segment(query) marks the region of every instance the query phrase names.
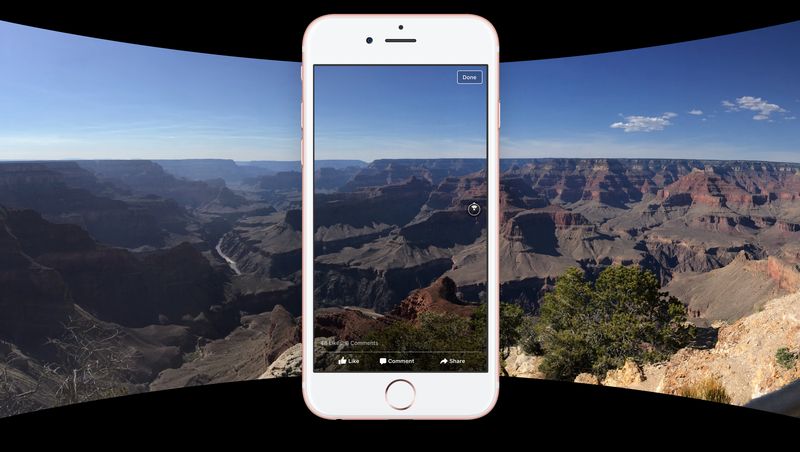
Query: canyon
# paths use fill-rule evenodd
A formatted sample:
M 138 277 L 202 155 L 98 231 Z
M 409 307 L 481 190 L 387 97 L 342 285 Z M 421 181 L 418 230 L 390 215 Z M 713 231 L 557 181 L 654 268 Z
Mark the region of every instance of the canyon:
M 24 394 L 39 385 L 32 408 L 58 405 L 55 380 L 43 369 L 60 359 L 48 343 L 64 334 L 64 325 L 76 322 L 114 333 L 117 345 L 143 351 L 124 385 L 128 393 L 197 384 L 296 373 L 300 307 L 300 178 L 298 162 L 235 162 L 227 160 L 108 161 L 0 162 L 0 375 L 10 393 Z M 543 296 L 567 268 L 575 265 L 591 276 L 613 264 L 637 265 L 652 271 L 665 289 L 686 303 L 691 321 L 702 327 L 734 323 L 768 309 L 768 301 L 800 290 L 800 164 L 744 161 L 629 159 L 505 159 L 501 161 L 501 300 L 522 306 L 530 315 L 537 315 Z M 440 300 L 480 300 L 485 290 L 483 279 L 485 227 L 465 212 L 471 202 L 485 203 L 481 160 L 462 159 L 317 162 L 314 185 L 322 201 L 313 240 L 319 256 L 316 297 L 321 301 L 321 325 L 330 325 L 329 335 L 350 334 L 397 312 L 407 316 L 438 305 L 457 310 L 472 309 L 457 302 L 453 307 Z

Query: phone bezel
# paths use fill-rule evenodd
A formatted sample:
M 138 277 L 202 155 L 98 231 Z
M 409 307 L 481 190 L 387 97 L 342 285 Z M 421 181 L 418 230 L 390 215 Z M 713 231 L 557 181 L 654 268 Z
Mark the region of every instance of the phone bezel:
M 496 402 L 499 386 L 498 335 L 499 275 L 499 47 L 497 35 L 490 23 L 481 17 L 470 15 L 328 15 L 317 19 L 307 27 L 303 42 L 303 62 L 301 69 L 303 99 L 301 124 L 303 128 L 301 155 L 303 179 L 302 251 L 303 333 L 303 393 L 307 406 L 318 416 L 331 419 L 466 419 L 479 417 L 489 412 Z M 478 373 L 436 372 L 349 373 L 313 372 L 313 341 L 313 165 L 304 163 L 313 161 L 313 88 L 314 66 L 322 64 L 463 65 L 486 65 L 488 90 L 487 128 L 488 160 L 487 164 L 488 192 L 487 227 L 488 239 L 487 299 L 489 304 L 488 371 Z M 399 378 L 412 382 L 416 391 L 416 400 L 410 408 L 401 411 L 391 408 L 385 400 L 385 391 L 388 384 Z M 415 38 L 415 43 L 385 43 L 385 38 Z M 366 36 L 373 36 L 373 44 L 366 44 Z

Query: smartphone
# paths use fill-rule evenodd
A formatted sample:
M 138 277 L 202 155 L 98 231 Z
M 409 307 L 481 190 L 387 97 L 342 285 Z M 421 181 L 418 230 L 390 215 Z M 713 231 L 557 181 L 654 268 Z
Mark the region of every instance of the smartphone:
M 474 15 L 327 15 L 313 21 L 306 30 L 303 42 L 301 125 L 303 190 L 302 197 L 303 388 L 306 404 L 318 416 L 333 419 L 470 419 L 489 413 L 498 396 L 498 361 L 499 87 L 499 40 L 491 23 Z

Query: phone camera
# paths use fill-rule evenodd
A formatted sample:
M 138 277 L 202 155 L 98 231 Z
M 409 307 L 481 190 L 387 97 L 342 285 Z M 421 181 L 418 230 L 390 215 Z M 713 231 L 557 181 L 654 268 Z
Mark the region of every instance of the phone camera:
M 366 43 L 369 44 L 371 44 L 373 42 L 373 38 L 371 37 L 367 37 L 366 39 Z
M 403 28 L 404 28 L 402 24 L 398 26 L 399 30 L 403 30 Z

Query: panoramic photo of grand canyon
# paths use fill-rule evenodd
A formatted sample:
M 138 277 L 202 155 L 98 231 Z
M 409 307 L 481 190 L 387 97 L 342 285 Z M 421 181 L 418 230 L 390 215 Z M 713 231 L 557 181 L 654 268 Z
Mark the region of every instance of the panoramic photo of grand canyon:
M 104 41 L 0 22 L 0 199 L 0 417 L 109 397 L 199 385 L 300 375 L 301 254 L 300 98 L 299 64 L 201 54 Z M 799 22 L 747 32 L 660 47 L 550 60 L 505 63 L 501 66 L 503 122 L 501 131 L 500 232 L 501 371 L 505 377 L 543 378 L 648 391 L 742 405 L 800 379 L 800 165 Z M 403 321 L 415 325 L 424 313 L 477 315 L 481 275 L 477 271 L 486 224 L 453 215 L 480 192 L 484 160 L 459 158 L 385 158 L 378 153 L 357 158 L 316 160 L 313 186 L 336 203 L 313 233 L 315 247 L 324 250 L 326 305 L 315 313 L 315 338 L 346 339 Z

